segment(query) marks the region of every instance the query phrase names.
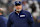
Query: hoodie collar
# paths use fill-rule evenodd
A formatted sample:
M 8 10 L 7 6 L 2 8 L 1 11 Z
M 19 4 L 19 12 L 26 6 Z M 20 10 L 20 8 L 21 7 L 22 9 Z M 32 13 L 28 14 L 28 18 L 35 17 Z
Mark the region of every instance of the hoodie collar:
M 5 15 L 0 15 L 0 16 L 4 16 Z
M 18 14 L 22 13 L 24 11 L 22 10 L 19 12 L 21 13 L 16 13 L 16 11 L 15 9 L 15 13 Z

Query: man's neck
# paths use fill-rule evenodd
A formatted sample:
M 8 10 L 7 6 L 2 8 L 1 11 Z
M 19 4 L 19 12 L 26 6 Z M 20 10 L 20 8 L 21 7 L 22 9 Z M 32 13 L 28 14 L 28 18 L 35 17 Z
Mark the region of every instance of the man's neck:
M 19 13 L 23 10 L 19 11 L 16 11 L 16 13 Z
M 1 13 L 0 13 L 1 16 L 3 14 Z
M 20 13 L 20 11 L 16 11 L 16 13 Z

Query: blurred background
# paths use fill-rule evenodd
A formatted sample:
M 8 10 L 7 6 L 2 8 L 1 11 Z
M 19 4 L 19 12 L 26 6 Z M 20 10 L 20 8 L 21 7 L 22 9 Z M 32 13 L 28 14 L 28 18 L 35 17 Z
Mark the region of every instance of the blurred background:
M 40 27 L 40 0 L 0 0 L 0 9 L 2 9 L 3 13 L 4 16 L 8 19 L 9 14 L 15 10 L 14 6 L 14 2 L 17 1 L 21 1 L 23 6 L 23 10 L 25 10 L 29 11 L 32 15 L 35 23 L 35 27 Z

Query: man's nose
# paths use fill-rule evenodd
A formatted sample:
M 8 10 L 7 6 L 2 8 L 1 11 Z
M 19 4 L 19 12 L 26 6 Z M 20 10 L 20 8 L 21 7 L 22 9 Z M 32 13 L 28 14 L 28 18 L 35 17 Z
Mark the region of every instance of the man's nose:
M 19 9 L 19 6 L 18 7 Z

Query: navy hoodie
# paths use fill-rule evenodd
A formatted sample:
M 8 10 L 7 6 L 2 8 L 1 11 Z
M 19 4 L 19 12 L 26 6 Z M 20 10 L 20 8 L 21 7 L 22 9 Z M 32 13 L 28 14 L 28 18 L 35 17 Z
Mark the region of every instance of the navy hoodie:
M 21 10 L 19 14 L 15 13 L 17 12 L 13 12 L 9 15 L 8 24 L 7 22 L 7 27 L 33 27 L 33 19 L 31 15 L 28 11 Z
M 2 15 L 0 15 L 0 27 L 7 27 L 7 19 Z

